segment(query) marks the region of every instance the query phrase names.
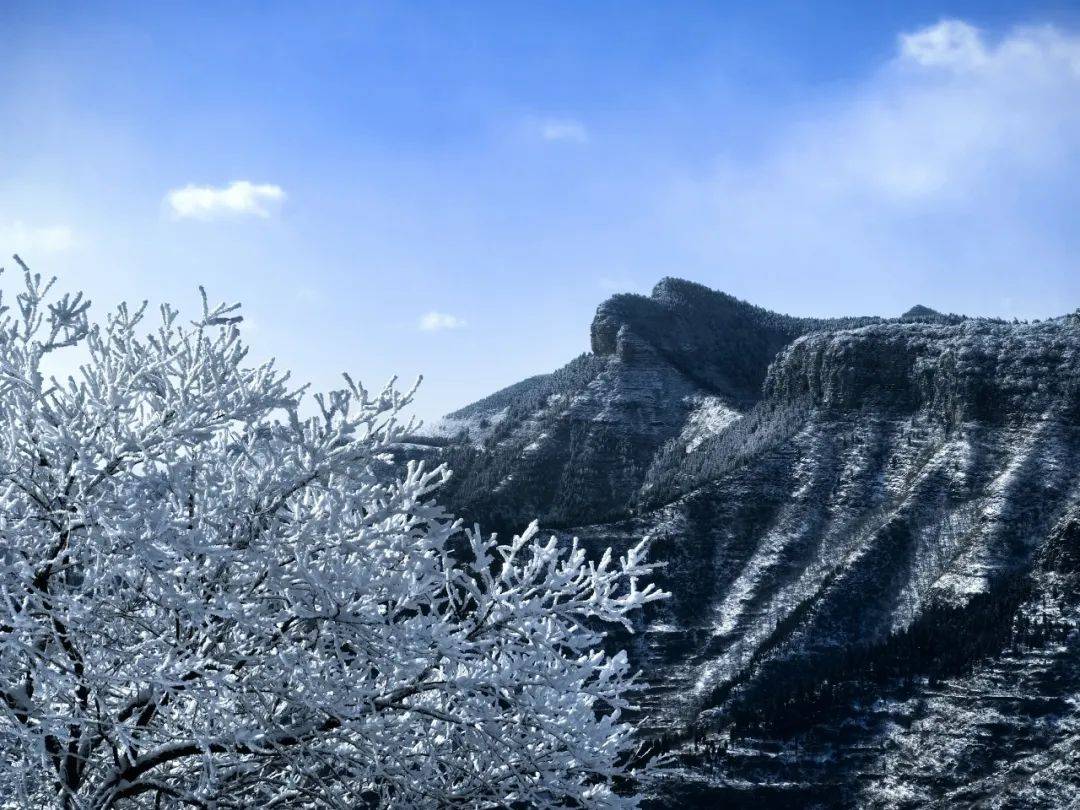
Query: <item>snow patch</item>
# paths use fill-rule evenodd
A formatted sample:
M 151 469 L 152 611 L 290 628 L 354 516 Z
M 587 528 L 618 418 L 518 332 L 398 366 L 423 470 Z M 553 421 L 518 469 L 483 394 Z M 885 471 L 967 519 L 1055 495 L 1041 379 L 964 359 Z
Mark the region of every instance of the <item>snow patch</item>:
M 689 414 L 680 436 L 680 443 L 684 443 L 688 454 L 698 449 L 705 440 L 717 434 L 740 418 L 742 414 L 728 405 L 725 401 L 718 397 L 706 395 L 697 395 L 692 398 L 693 407 Z
M 455 439 L 464 435 L 471 444 L 480 445 L 490 436 L 496 426 L 506 418 L 509 410 L 508 406 L 496 411 L 475 413 L 465 417 L 444 417 L 428 425 L 424 425 L 417 431 L 417 435 L 439 438 Z

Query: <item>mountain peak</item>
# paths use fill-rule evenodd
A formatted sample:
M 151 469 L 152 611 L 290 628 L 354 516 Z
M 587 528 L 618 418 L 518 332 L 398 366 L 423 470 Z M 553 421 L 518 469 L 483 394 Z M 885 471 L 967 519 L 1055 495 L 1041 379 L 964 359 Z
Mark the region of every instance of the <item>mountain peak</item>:
M 660 279 L 649 296 L 626 294 L 612 296 L 599 306 L 591 326 L 591 348 L 597 356 L 618 354 L 620 334 L 632 335 L 706 390 L 735 402 L 749 404 L 759 400 L 767 367 L 779 350 L 802 334 L 825 328 L 833 329 L 857 326 L 879 320 L 863 318 L 833 319 L 802 318 L 776 313 L 701 284 L 670 276 Z
M 913 320 L 934 319 L 944 317 L 943 314 L 925 305 L 917 304 L 905 312 L 899 317 L 904 320 Z

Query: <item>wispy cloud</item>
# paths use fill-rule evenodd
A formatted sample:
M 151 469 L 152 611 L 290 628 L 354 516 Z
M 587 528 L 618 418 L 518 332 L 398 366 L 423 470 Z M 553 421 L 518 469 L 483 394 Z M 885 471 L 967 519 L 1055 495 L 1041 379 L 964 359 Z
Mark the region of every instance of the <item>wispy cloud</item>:
M 584 144 L 589 141 L 589 132 L 583 123 L 574 119 L 565 118 L 563 119 L 546 119 L 539 122 L 539 132 L 542 139 L 546 141 L 557 142 L 566 142 Z
M 438 331 L 458 329 L 462 328 L 466 326 L 466 321 L 456 316 L 450 314 L 432 311 L 425 314 L 419 319 L 418 326 L 421 331 Z
M 773 284 L 798 283 L 810 272 L 831 283 L 876 274 L 910 280 L 922 273 L 956 272 L 962 277 L 1021 268 L 1037 260 L 1044 268 L 1076 266 L 1056 234 L 1064 225 L 1046 219 L 1073 204 L 1080 179 L 1080 35 L 1054 26 L 1016 27 L 995 38 L 960 20 L 946 20 L 898 36 L 895 54 L 859 87 L 818 105 L 817 110 L 785 127 L 752 159 L 721 159 L 707 175 L 679 184 L 669 202 L 672 229 L 683 228 L 695 249 L 713 263 L 766 274 Z
M 286 195 L 282 187 L 271 184 L 256 184 L 242 179 L 221 187 L 189 185 L 167 192 L 166 201 L 174 218 L 207 220 L 228 216 L 254 216 L 262 218 L 268 218 L 284 200 Z
M 15 220 L 5 224 L 0 224 L 0 255 L 9 255 L 13 253 L 33 254 L 51 254 L 64 252 L 74 245 L 74 236 L 71 229 L 64 225 L 32 226 L 20 220 Z
M 947 20 L 900 37 L 897 57 L 875 86 L 841 121 L 835 151 L 851 149 L 851 156 L 829 158 L 848 185 L 902 200 L 956 197 L 1024 176 L 1031 178 L 1063 164 L 1080 144 L 1080 37 L 1049 26 L 1015 29 L 997 42 L 990 42 L 977 28 L 958 20 Z
M 1080 39 L 1049 27 L 1016 29 L 999 42 L 991 45 L 977 29 L 959 20 L 948 20 L 899 37 L 898 53 L 892 63 L 846 106 L 795 131 L 787 143 L 782 144 L 764 175 L 772 182 L 783 181 L 802 186 L 805 191 L 834 198 L 868 196 L 888 202 L 924 201 L 967 194 L 1010 173 L 1039 171 L 1064 158 L 1080 141 Z
M 977 28 L 961 20 L 943 20 L 936 24 L 911 33 L 900 34 L 900 58 L 925 67 L 941 67 L 959 70 L 973 70 L 986 66 L 989 56 L 982 36 Z

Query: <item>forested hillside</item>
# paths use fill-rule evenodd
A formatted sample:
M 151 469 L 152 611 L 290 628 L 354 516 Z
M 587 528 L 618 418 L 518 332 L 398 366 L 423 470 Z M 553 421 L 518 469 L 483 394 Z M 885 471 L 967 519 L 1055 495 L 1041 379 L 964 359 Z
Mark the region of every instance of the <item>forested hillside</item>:
M 1074 750 L 1080 727 L 1080 680 L 1076 673 L 1080 514 L 1080 320 L 1074 315 L 1031 324 L 966 318 L 916 306 L 899 318 L 822 321 L 776 315 L 691 283 L 666 279 L 649 298 L 619 295 L 600 306 L 591 333 L 593 350 L 550 377 L 535 378 L 453 415 L 489 427 L 462 433 L 438 453 L 456 468 L 453 502 L 465 515 L 510 525 L 530 514 L 597 549 L 651 535 L 665 567 L 659 582 L 675 595 L 645 620 L 632 648 L 652 685 L 644 710 L 645 734 L 680 757 L 680 773 L 655 787 L 657 806 L 815 806 L 902 807 L 1001 800 L 1006 807 L 1061 803 L 1080 779 Z

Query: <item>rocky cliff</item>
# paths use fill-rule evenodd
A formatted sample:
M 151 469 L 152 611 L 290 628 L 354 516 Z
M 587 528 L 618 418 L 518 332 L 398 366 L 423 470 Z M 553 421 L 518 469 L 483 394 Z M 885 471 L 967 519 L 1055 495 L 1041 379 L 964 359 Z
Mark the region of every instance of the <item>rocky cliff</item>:
M 869 322 L 877 319 L 820 320 L 779 315 L 690 282 L 667 278 L 658 283 L 651 296 L 617 295 L 600 306 L 591 327 L 591 351 L 554 373 L 528 379 L 453 413 L 425 437 L 445 445 L 439 454 L 456 473 L 446 494 L 462 513 L 508 531 L 537 517 L 548 527 L 562 527 L 623 516 L 642 506 L 642 489 L 661 449 L 670 443 L 692 446 L 728 426 L 761 399 L 766 367 L 779 350 L 799 336 L 817 330 Z
M 1022 325 L 942 315 L 921 306 L 894 320 L 815 321 L 776 315 L 686 282 L 664 280 L 650 298 L 618 296 L 600 306 L 592 330 L 592 351 L 559 373 L 456 414 L 470 426 L 438 452 L 457 466 L 451 504 L 471 518 L 509 525 L 537 512 L 553 527 L 599 548 L 651 535 L 673 599 L 649 613 L 630 645 L 652 685 L 642 707 L 645 733 L 678 756 L 678 772 L 655 786 L 655 805 L 837 807 L 1067 806 L 1080 782 L 1080 326 L 1075 316 Z

